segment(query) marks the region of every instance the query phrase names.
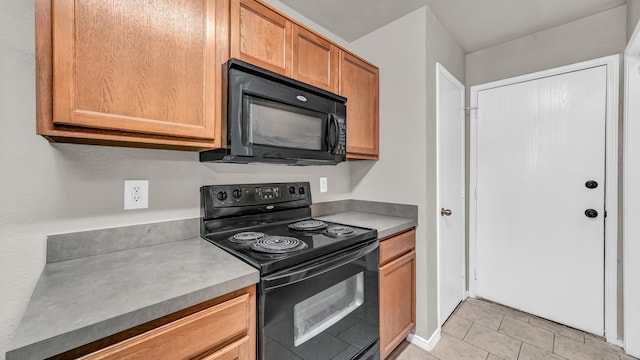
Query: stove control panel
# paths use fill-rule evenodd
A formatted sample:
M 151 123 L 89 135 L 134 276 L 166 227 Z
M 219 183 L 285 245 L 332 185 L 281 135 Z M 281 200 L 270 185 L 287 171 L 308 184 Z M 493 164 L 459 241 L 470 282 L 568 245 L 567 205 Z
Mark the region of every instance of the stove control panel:
M 255 197 L 261 200 L 277 200 L 281 198 L 280 186 L 274 185 L 276 186 L 273 186 L 255 187 Z
M 296 208 L 297 207 L 311 204 L 310 186 L 308 182 L 300 183 L 287 183 L 255 184 L 229 185 L 218 185 L 204 186 L 202 189 L 202 194 L 205 207 L 214 208 L 220 208 L 244 206 L 256 206 L 287 203 L 295 203 Z M 303 204 L 299 204 L 302 200 Z

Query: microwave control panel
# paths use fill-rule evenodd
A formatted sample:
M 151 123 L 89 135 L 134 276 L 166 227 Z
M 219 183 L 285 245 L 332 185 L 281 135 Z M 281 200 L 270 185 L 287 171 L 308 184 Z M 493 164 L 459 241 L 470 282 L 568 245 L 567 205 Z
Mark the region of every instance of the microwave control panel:
M 346 126 L 345 121 L 343 118 L 339 117 L 337 119 L 339 132 L 338 130 L 338 140 L 336 148 L 334 151 L 334 154 L 341 155 L 345 155 L 346 153 Z

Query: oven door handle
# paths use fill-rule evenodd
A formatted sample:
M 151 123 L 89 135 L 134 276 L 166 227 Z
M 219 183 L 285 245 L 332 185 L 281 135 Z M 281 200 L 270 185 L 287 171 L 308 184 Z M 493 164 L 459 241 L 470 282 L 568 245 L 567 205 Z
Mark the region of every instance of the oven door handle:
M 379 247 L 379 242 L 376 238 L 376 240 L 365 245 L 332 258 L 315 261 L 305 266 L 288 270 L 264 277 L 261 282 L 264 290 L 266 291 L 285 286 L 294 284 L 314 277 L 325 273 L 345 265 L 374 251 Z M 375 271 L 378 271 L 378 263 L 376 258 Z

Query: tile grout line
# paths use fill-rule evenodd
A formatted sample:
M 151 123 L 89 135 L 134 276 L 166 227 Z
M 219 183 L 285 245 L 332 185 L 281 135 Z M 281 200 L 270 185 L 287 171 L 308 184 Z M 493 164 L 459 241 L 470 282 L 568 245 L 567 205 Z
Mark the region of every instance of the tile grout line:
M 502 335 L 511 339 L 519 342 L 521 347 L 524 342 L 523 341 L 506 334 L 502 333 L 499 332 L 481 324 L 475 323 L 477 322 L 472 322 L 472 327 L 474 324 L 491 332 L 494 332 L 498 334 Z M 467 344 L 474 347 L 487 352 L 490 354 L 492 354 L 490 351 L 483 348 L 475 345 L 466 341 L 463 339 L 462 341 Z M 471 330 L 471 326 L 467 332 Z M 465 339 L 466 337 L 467 334 L 465 334 Z M 500 324 L 501 325 L 502 324 L 502 320 Z
M 472 321 L 472 325 L 469 328 L 469 329 L 465 335 L 465 336 L 461 341 L 468 345 L 485 352 L 487 352 L 487 359 L 490 354 L 491 354 L 489 351 L 470 343 L 464 340 L 464 339 L 470 330 L 473 325 L 475 324 L 486 329 L 493 331 L 493 330 L 482 325 L 475 323 L 477 322 Z
M 471 325 L 469 327 L 465 332 L 465 333 L 462 338 L 461 341 L 465 341 L 464 340 L 469 332 L 471 328 L 475 323 L 476 322 L 471 321 Z
M 516 359 L 519 359 L 520 357 L 520 353 L 521 355 L 522 348 L 524 344 L 524 341 L 521 341 L 520 346 L 518 351 L 518 355 L 517 355 Z

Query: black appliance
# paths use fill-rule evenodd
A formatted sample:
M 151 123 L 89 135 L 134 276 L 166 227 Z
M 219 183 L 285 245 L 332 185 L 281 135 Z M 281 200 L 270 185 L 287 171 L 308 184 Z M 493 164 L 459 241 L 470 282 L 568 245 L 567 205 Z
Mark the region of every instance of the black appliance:
M 226 131 L 222 131 L 226 139 L 224 148 L 200 152 L 200 161 L 204 162 L 271 163 L 294 165 L 334 165 L 345 160 L 346 152 L 346 98 L 258 67 L 236 59 L 232 59 L 227 62 L 226 85 L 227 104 L 226 111 Z
M 201 188 L 201 233 L 203 238 L 259 269 L 261 279 L 258 285 L 257 351 L 259 360 L 349 359 L 379 360 L 378 247 L 377 230 L 321 221 L 311 218 L 311 199 L 309 182 L 295 183 L 227 185 L 205 186 Z

